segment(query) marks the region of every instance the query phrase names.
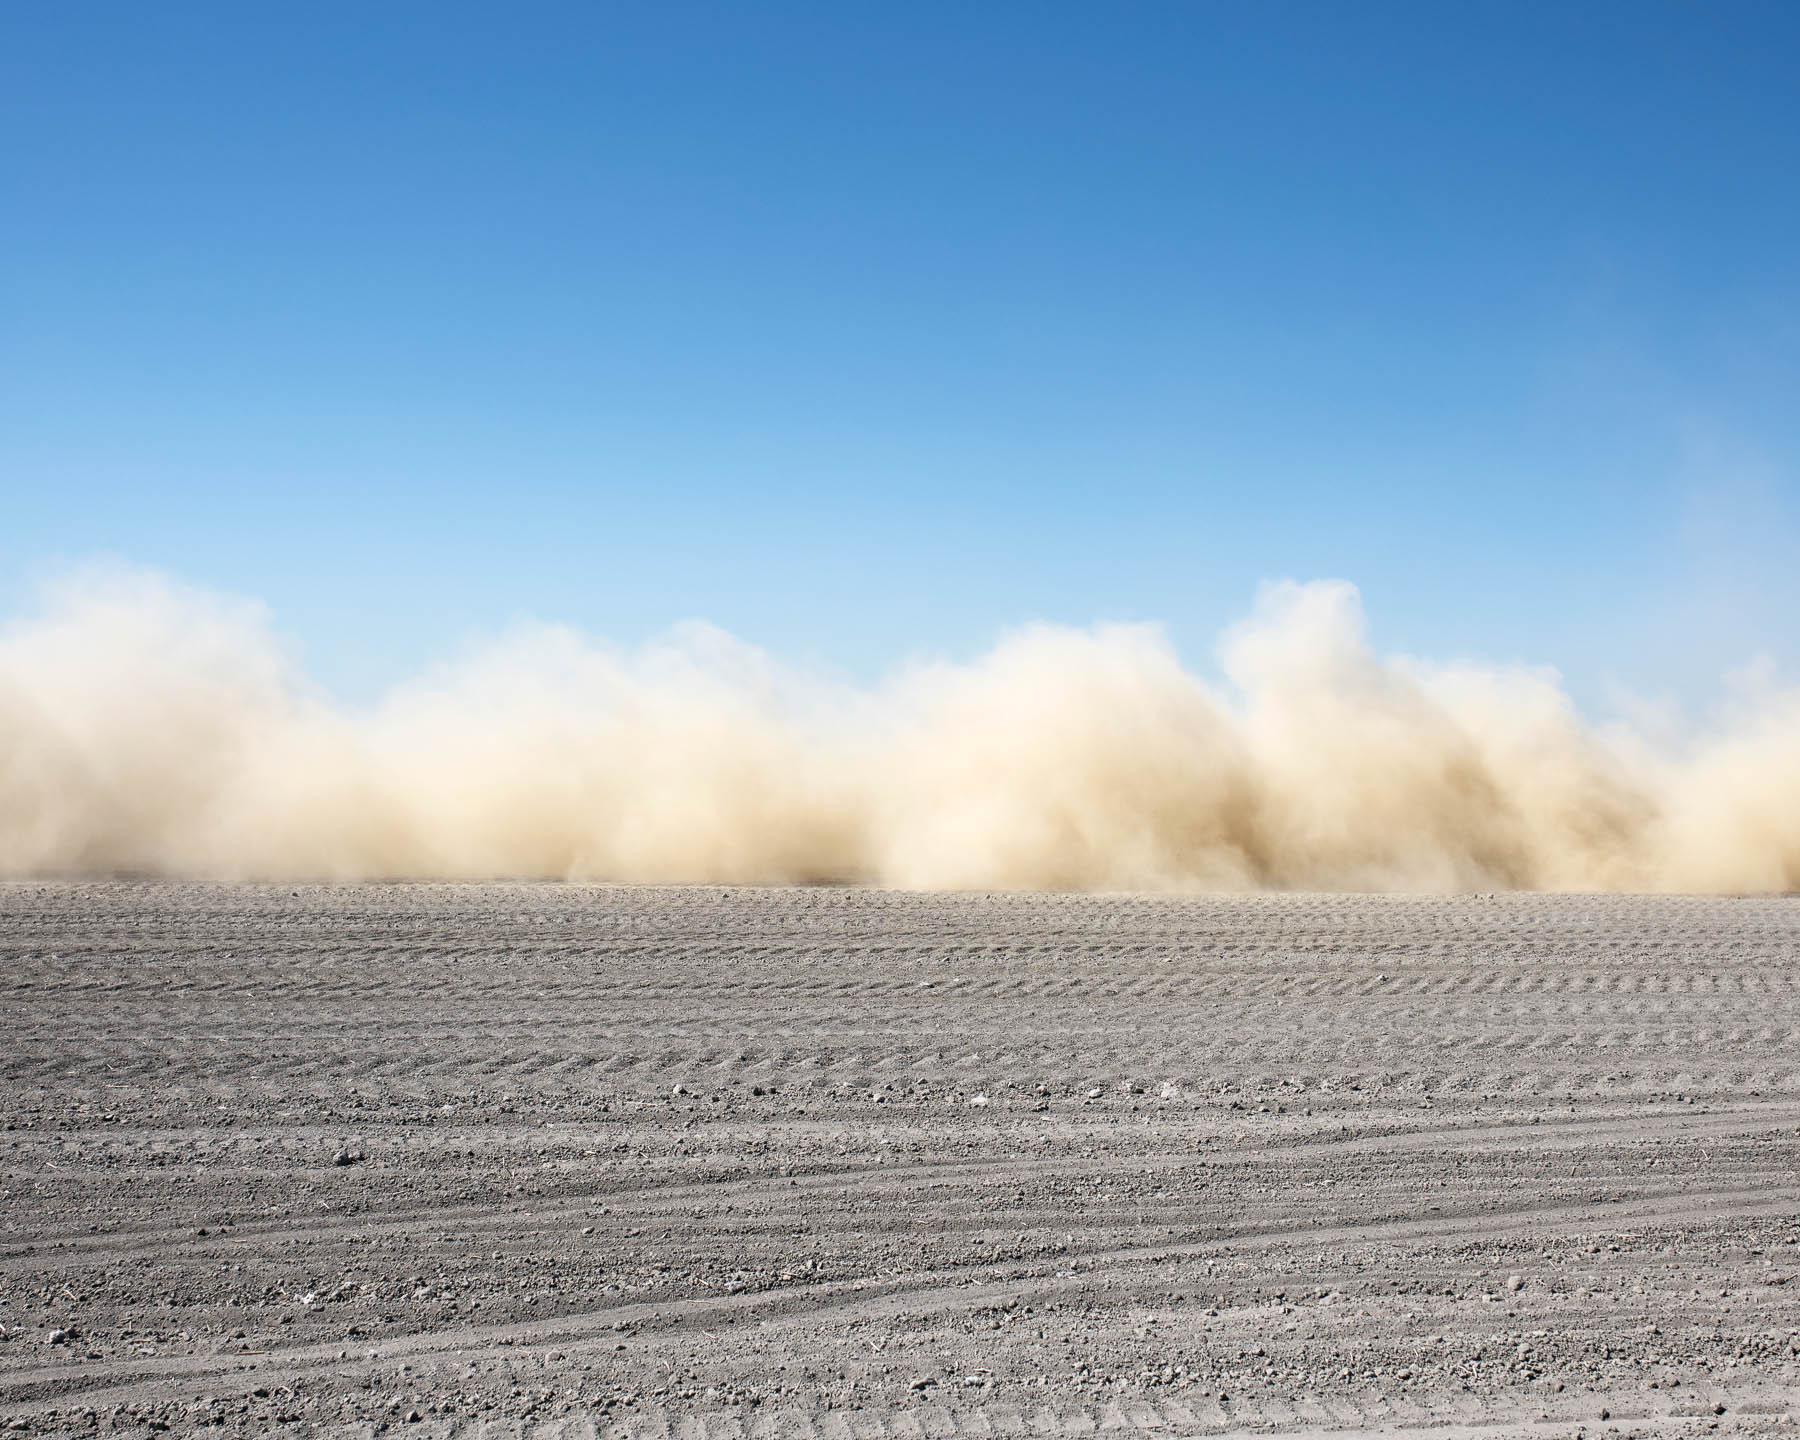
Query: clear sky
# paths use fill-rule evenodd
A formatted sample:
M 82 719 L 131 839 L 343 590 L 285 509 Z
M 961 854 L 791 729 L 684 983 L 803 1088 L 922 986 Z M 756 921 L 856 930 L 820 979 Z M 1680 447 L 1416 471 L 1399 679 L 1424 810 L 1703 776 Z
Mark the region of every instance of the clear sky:
M 788 657 L 868 677 L 912 654 L 971 655 L 1020 620 L 1160 619 L 1198 664 L 1264 578 L 1344 576 L 1360 585 L 1383 650 L 1556 665 L 1596 708 L 1614 685 L 1701 700 L 1720 672 L 1764 651 L 1792 671 L 1800 657 L 1800 15 L 1795 3 L 815 3 L 188 4 L 7 4 L 0 15 L 0 602 L 13 611 L 45 572 L 107 554 L 266 601 L 316 677 L 360 697 L 520 615 L 566 621 L 626 643 L 700 616 Z

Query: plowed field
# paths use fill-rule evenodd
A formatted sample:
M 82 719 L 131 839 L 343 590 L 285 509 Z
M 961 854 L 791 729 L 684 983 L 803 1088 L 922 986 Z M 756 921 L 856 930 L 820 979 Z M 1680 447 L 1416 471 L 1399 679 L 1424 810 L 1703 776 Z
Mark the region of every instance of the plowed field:
M 644 1440 L 871 1440 L 877 1436 L 1412 1429 L 1480 1436 L 1794 1430 L 1800 1407 L 1800 900 L 1504 896 L 1141 898 L 572 886 L 214 887 L 122 884 L 0 885 L 0 1412 L 17 1433 L 610 1434 Z

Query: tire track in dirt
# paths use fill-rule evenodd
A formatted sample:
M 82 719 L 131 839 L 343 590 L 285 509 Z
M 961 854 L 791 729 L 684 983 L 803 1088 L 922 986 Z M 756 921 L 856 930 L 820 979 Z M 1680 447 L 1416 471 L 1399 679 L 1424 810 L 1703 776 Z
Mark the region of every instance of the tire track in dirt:
M 1637 1145 L 1713 1140 L 1734 1136 L 1800 1136 L 1800 1102 L 1769 1102 L 1721 1113 L 1601 1116 L 1531 1125 L 1420 1127 L 1337 1138 L 1307 1137 L 1282 1145 L 1234 1146 L 1213 1135 L 1204 1149 L 1174 1154 L 1134 1155 L 1131 1166 L 1143 1173 L 1272 1165 L 1354 1156 L 1376 1157 L 1426 1153 L 1439 1158 L 1459 1153 L 1528 1146 L 1536 1154 L 1595 1147 L 1609 1141 Z M 620 1218 L 640 1221 L 683 1210 L 702 1200 L 716 1209 L 755 1197 L 779 1185 L 812 1196 L 842 1195 L 874 1208 L 888 1195 L 934 1183 L 1082 1174 L 1094 1168 L 1091 1157 L 1014 1157 L 961 1160 L 909 1167 L 865 1166 L 783 1179 L 769 1175 L 685 1183 L 622 1184 L 609 1190 L 609 1207 Z M 528 1210 L 474 1206 L 371 1212 L 338 1221 L 308 1224 L 243 1222 L 230 1229 L 230 1249 L 240 1253 L 262 1238 L 321 1243 L 343 1235 L 406 1234 L 428 1222 L 439 1227 L 515 1227 L 524 1219 L 540 1226 L 588 1217 L 591 1203 Z M 197 1239 L 185 1232 L 41 1232 L 22 1242 L 0 1232 L 0 1273 L 43 1273 L 52 1268 L 183 1254 L 205 1256 L 220 1250 L 217 1241 Z M 1795 1172 L 1785 1167 L 1771 1185 L 1786 1182 Z M 214 1164 L 214 1176 L 234 1172 Z
M 1073 1253 L 1068 1262 L 1087 1268 L 1071 1274 L 1032 1273 L 971 1285 L 961 1272 L 926 1272 L 894 1280 L 870 1279 L 781 1291 L 630 1305 L 522 1325 L 469 1327 L 385 1339 L 379 1357 L 390 1363 L 443 1353 L 465 1356 L 528 1344 L 569 1346 L 604 1332 L 729 1324 L 760 1315 L 769 1322 L 815 1324 L 847 1318 L 885 1318 L 984 1308 L 1030 1296 L 1047 1297 L 1060 1290 L 1089 1290 L 1111 1270 L 1168 1260 L 1364 1242 L 1448 1244 L 1472 1236 L 1484 1239 L 1524 1232 L 1540 1234 L 1595 1225 L 1669 1226 L 1730 1216 L 1790 1215 L 1795 1197 L 1756 1191 L 1653 1197 L 1605 1207 L 1524 1207 L 1428 1220 L 1390 1217 L 1365 1223 L 1267 1231 L 1223 1231 L 1202 1241 Z M 322 1345 L 262 1356 L 245 1366 L 243 1352 L 217 1357 L 185 1357 L 83 1368 L 76 1378 L 65 1365 L 0 1374 L 0 1401 L 28 1404 L 40 1387 L 55 1386 L 65 1394 L 72 1378 L 86 1382 L 74 1395 L 88 1405 L 123 1404 L 150 1394 L 148 1377 L 206 1378 L 215 1384 L 234 1374 L 250 1376 L 257 1384 L 289 1383 L 309 1369 L 334 1369 L 346 1363 L 341 1347 Z

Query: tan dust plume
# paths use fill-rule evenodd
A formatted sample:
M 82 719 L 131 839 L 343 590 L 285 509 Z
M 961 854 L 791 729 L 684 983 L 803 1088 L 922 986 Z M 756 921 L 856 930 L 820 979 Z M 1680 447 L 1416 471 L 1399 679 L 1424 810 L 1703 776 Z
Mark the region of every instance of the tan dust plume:
M 258 611 L 136 573 L 80 577 L 55 588 L 42 613 L 0 633 L 0 874 L 288 878 L 533 876 L 635 881 L 755 883 L 832 880 L 927 888 L 1241 889 L 1800 889 L 1800 693 L 1767 690 L 1708 735 L 1675 748 L 1582 722 L 1550 672 L 1419 666 L 1370 653 L 1354 588 L 1340 583 L 1274 585 L 1221 649 L 1229 693 L 1201 684 L 1153 627 L 1023 628 L 975 664 L 915 666 L 868 692 L 808 681 L 709 627 L 687 626 L 640 652 L 619 653 L 552 626 L 524 630 L 359 712 L 330 703 L 293 672 Z

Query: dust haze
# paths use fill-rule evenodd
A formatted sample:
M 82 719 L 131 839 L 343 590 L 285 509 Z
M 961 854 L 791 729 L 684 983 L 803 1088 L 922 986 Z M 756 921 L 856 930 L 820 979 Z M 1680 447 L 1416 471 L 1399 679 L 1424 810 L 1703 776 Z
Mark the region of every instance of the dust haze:
M 328 700 L 289 663 L 260 609 L 135 572 L 81 575 L 52 587 L 40 612 L 0 633 L 0 874 L 272 879 L 564 877 L 585 880 L 730 883 L 853 882 L 912 889 L 1225 890 L 1247 889 L 1780 891 L 1800 888 L 1800 693 L 1768 687 L 1681 743 L 1583 721 L 1550 671 L 1430 666 L 1371 653 L 1355 588 L 1338 582 L 1267 586 L 1251 618 L 1222 638 L 1223 691 L 1192 675 L 1155 627 L 1021 628 L 974 664 L 915 665 L 864 691 L 795 673 L 717 630 L 690 625 L 639 651 L 619 652 L 554 626 L 524 628 L 359 710 Z

